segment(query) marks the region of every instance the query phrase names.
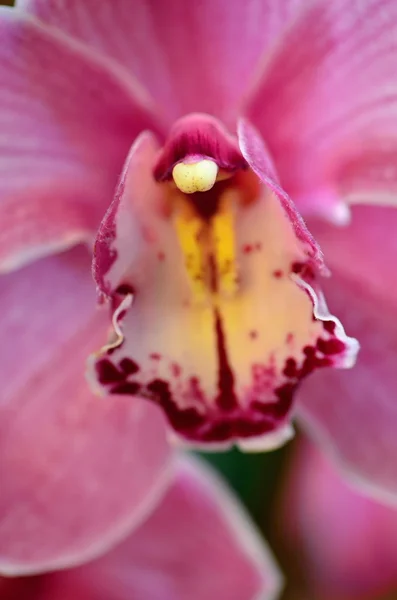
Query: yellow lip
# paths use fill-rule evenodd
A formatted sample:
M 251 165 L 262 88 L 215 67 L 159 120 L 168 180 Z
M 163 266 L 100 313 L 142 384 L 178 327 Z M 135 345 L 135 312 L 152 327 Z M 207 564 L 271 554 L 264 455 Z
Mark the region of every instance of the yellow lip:
M 217 212 L 208 220 L 203 219 L 196 211 L 188 198 L 180 197 L 176 203 L 174 217 L 174 221 L 179 243 L 185 259 L 185 266 L 193 296 L 197 301 L 201 302 L 206 299 L 215 299 L 217 295 L 232 297 L 238 291 L 238 267 L 236 257 L 233 203 L 231 197 L 227 193 L 220 199 Z

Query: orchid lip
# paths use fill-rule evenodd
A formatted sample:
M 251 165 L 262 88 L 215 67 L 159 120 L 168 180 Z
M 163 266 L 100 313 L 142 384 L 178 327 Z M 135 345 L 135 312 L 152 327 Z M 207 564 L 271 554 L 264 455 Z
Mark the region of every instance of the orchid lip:
M 174 436 L 188 445 L 216 448 L 237 444 L 246 449 L 268 449 L 284 443 L 291 435 L 290 421 L 295 393 L 303 379 L 316 369 L 331 366 L 350 366 L 358 350 L 337 320 L 328 313 L 318 285 L 318 270 L 304 243 L 305 229 L 299 224 L 299 236 L 292 218 L 293 205 L 286 210 L 273 189 L 262 185 L 256 173 L 242 165 L 229 179 L 217 181 L 218 159 L 208 159 L 207 149 L 196 142 L 206 138 L 196 126 L 200 120 L 195 115 L 180 124 L 161 150 L 154 135 L 144 134 L 135 144 L 118 194 L 103 223 L 103 238 L 99 237 L 101 255 L 103 245 L 116 259 L 109 272 L 109 260 L 105 265 L 112 291 L 114 336 L 91 361 L 89 376 L 105 394 L 127 395 L 147 400 L 162 408 Z M 163 185 L 165 179 L 153 177 L 160 164 L 174 176 L 175 186 Z M 204 188 L 211 184 L 211 189 L 197 189 L 196 164 L 204 168 Z M 144 177 L 145 197 L 133 195 L 137 179 Z M 196 140 L 182 156 L 178 154 L 180 139 Z M 196 189 L 183 191 L 178 185 L 181 172 Z M 234 139 L 230 135 L 220 148 L 234 151 Z M 204 132 L 208 131 L 208 119 L 201 117 Z M 141 167 L 144 163 L 140 153 L 147 158 L 146 171 Z M 191 136 L 193 123 L 200 135 Z M 216 125 L 216 135 L 223 135 L 221 126 Z M 131 256 L 131 243 L 135 249 Z

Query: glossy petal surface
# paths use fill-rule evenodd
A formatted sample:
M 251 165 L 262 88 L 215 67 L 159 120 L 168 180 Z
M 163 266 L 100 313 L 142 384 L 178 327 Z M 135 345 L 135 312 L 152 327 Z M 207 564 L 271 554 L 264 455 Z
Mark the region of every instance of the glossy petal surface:
M 96 556 L 127 535 L 151 509 L 161 494 L 168 478 L 169 451 L 162 417 L 156 408 L 138 401 L 116 397 L 109 401 L 91 395 L 84 377 L 85 358 L 107 330 L 106 314 L 94 311 L 95 295 L 89 273 L 90 257 L 80 248 L 39 262 L 2 278 L 0 331 L 4 351 L 1 366 L 2 394 L 0 406 L 0 571 L 9 574 L 35 572 L 72 565 Z
M 397 215 L 394 209 L 388 208 L 356 207 L 353 211 L 352 225 L 344 230 L 326 226 L 313 228 L 321 243 L 333 273 L 333 284 L 325 287 L 331 308 L 341 317 L 351 333 L 357 337 L 362 347 L 356 366 L 348 373 L 325 371 L 305 382 L 300 394 L 298 411 L 314 437 L 327 446 L 335 458 L 349 473 L 354 480 L 358 480 L 365 488 L 383 499 L 395 503 L 397 498 L 397 439 L 395 434 L 397 425 L 397 404 L 395 400 L 397 385 L 396 371 L 397 351 L 397 332 L 395 314 L 397 283 L 395 264 L 397 253 L 396 237 Z
M 330 316 L 316 281 L 314 261 L 308 257 L 312 247 L 296 239 L 294 225 L 275 193 L 261 185 L 253 173 L 242 172 L 226 187 L 218 183 L 209 195 L 201 194 L 193 202 L 212 204 L 216 186 L 219 185 L 219 203 L 224 207 L 200 221 L 198 216 L 183 216 L 193 210 L 189 199 L 181 193 L 176 198 L 168 184 L 155 183 L 152 170 L 158 147 L 153 137 L 144 133 L 133 146 L 116 197 L 101 225 L 95 246 L 94 275 L 102 293 L 111 297 L 114 332 L 108 344 L 93 359 L 90 375 L 103 392 L 142 396 L 161 405 L 173 429 L 184 442 L 217 447 L 235 442 L 246 449 L 268 449 L 281 444 L 292 434 L 288 418 L 298 381 L 320 366 L 351 366 L 357 349 L 356 341 L 347 338 L 338 320 Z
M 187 12 L 185 0 L 173 0 L 163 4 L 155 0 L 144 0 L 134 1 L 133 11 L 129 0 L 102 0 L 99 6 L 97 0 L 85 0 L 83 4 L 78 0 L 19 0 L 18 5 L 75 37 L 85 41 L 97 50 L 116 59 L 140 80 L 164 108 L 170 121 L 190 112 L 202 111 L 228 120 L 235 115 L 236 102 L 247 84 L 262 53 L 277 37 L 293 17 L 302 1 L 298 0 L 248 0 L 231 4 L 228 0 L 202 0 L 190 4 Z M 238 39 L 238 52 L 235 47 Z
M 397 584 L 397 510 L 378 503 L 360 494 L 348 486 L 328 460 L 313 447 L 308 445 L 298 448 L 298 455 L 292 460 L 290 480 L 285 491 L 284 502 L 285 533 L 291 541 L 294 550 L 302 553 L 305 571 L 316 592 L 316 598 L 326 599 L 355 600 L 384 597 L 389 592 L 395 592 Z
M 155 127 L 154 119 L 150 115 L 143 92 L 126 74 L 121 74 L 80 44 L 12 9 L 0 7 L 0 216 L 2 226 L 0 234 L 0 270 L 7 271 L 57 249 L 70 246 L 81 240 L 90 241 L 112 197 L 121 168 L 133 140 L 144 127 Z
M 280 575 L 269 552 L 249 521 L 248 517 L 219 480 L 208 469 L 185 459 L 179 467 L 177 479 L 157 509 L 129 539 L 99 560 L 81 568 L 56 574 L 47 580 L 41 600 L 64 600 L 77 597 L 87 600 L 129 600 L 133 598 L 151 600 L 217 600 L 222 597 L 232 600 L 276 600 L 280 587 Z
M 316 0 L 306 4 L 299 17 L 274 50 L 264 61 L 262 74 L 247 106 L 249 116 L 258 127 L 267 143 L 280 175 L 282 185 L 297 203 L 301 210 L 325 213 L 331 220 L 346 219 L 346 212 L 340 209 L 340 196 L 354 202 L 395 203 L 397 184 L 396 168 L 397 146 L 397 128 L 395 115 L 397 106 L 397 87 L 395 75 L 397 68 L 397 4 L 392 0 L 367 0 L 363 1 L 337 0 L 330 2 Z

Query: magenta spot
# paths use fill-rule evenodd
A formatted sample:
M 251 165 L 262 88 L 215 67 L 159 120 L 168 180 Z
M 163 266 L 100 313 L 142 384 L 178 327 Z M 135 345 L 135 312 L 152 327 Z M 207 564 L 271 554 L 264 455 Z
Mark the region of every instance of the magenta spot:
M 216 398 L 216 403 L 222 410 L 229 411 L 238 406 L 238 403 L 234 388 L 234 375 L 229 363 L 227 353 L 222 321 L 219 313 L 216 309 L 214 312 L 215 326 L 215 331 L 217 344 L 218 366 L 218 394 Z
M 267 385 L 269 381 L 273 381 L 276 375 L 275 368 L 272 364 L 268 365 L 258 364 L 256 363 L 252 365 L 251 370 L 253 379 L 256 384 Z
M 165 253 L 161 251 L 160 250 L 157 254 L 157 257 L 160 262 L 161 262 L 165 260 Z
M 122 283 L 116 288 L 115 293 L 122 295 L 134 294 L 135 293 L 134 289 L 130 284 L 126 283 Z
M 103 358 L 98 361 L 95 366 L 96 371 L 98 379 L 100 383 L 105 385 L 116 382 L 120 381 L 124 381 L 126 376 L 123 372 L 120 372 L 110 360 Z
M 314 368 L 319 368 L 326 367 L 334 365 L 333 364 L 332 360 L 328 357 L 322 357 L 324 358 L 318 357 L 317 356 L 314 362 Z
M 111 389 L 111 393 L 113 394 L 128 395 L 132 395 L 132 396 L 136 395 L 140 392 L 141 386 L 136 382 L 125 382 L 116 385 Z
M 222 421 L 215 424 L 206 432 L 202 436 L 203 441 L 213 442 L 218 441 L 225 441 L 232 438 L 233 436 L 232 424 L 228 421 Z
M 117 319 L 119 321 L 120 321 L 124 319 L 127 313 L 127 311 L 126 310 L 123 310 L 118 314 Z
M 293 262 L 291 266 L 291 272 L 297 274 L 301 273 L 304 267 L 304 263 L 300 262 Z
M 139 367 L 137 363 L 131 359 L 127 357 L 121 360 L 119 364 L 120 369 L 126 374 L 129 375 L 137 373 L 139 371 Z
M 253 246 L 250 244 L 245 244 L 244 246 L 243 244 L 242 250 L 244 254 L 248 254 L 252 252 L 253 250 Z
M 251 330 L 249 333 L 249 337 L 252 339 L 257 339 L 258 337 L 258 331 L 254 330 Z
M 283 418 L 289 411 L 291 407 L 294 395 L 297 388 L 297 384 L 288 382 L 279 387 L 275 389 L 275 393 L 278 398 L 278 402 L 272 405 L 272 410 L 271 414 L 278 418 Z
M 285 366 L 283 372 L 284 375 L 289 378 L 296 378 L 299 376 L 299 372 L 297 367 L 297 363 L 295 359 L 293 358 L 288 358 L 286 361 Z
M 147 389 L 153 396 L 153 401 L 157 402 L 163 409 L 171 425 L 178 431 L 183 431 L 186 429 L 196 428 L 205 421 L 205 417 L 199 413 L 193 408 L 182 409 L 178 408 L 173 399 L 167 382 L 159 379 L 155 379 L 147 385 Z
M 308 357 L 314 357 L 316 352 L 316 348 L 312 346 L 308 345 L 303 348 L 303 353 Z
M 278 269 L 278 270 L 273 271 L 273 277 L 277 279 L 279 279 L 283 277 L 283 271 Z
M 199 378 L 195 376 L 194 376 L 189 379 L 189 394 L 190 398 L 191 398 L 204 404 L 205 404 L 205 396 L 200 384 Z
M 236 435 L 242 438 L 248 438 L 253 436 L 257 436 L 265 433 L 274 429 L 274 423 L 268 420 L 262 420 L 256 421 L 249 419 L 239 419 L 236 423 Z
M 149 356 L 150 359 L 157 361 L 161 360 L 161 354 L 157 353 L 151 353 Z
M 332 334 L 333 334 L 335 330 L 336 324 L 334 321 L 328 320 L 330 321 L 323 321 L 323 328 L 328 332 Z
M 299 376 L 301 379 L 307 376 L 315 370 L 315 369 L 332 365 L 332 360 L 326 356 L 322 358 L 316 355 L 316 349 L 311 346 L 306 346 L 303 351 L 306 357 L 301 368 L 299 372 Z
M 312 268 L 308 263 L 298 262 L 299 261 L 292 263 L 291 268 L 291 272 L 296 274 L 300 274 L 302 278 L 306 279 L 307 280 L 313 280 L 315 276 Z
M 291 332 L 289 332 L 286 337 L 286 343 L 289 345 L 293 343 L 294 339 L 294 334 Z
M 181 374 L 182 370 L 179 364 L 175 363 L 172 363 L 171 366 L 171 371 L 174 377 L 179 377 Z
M 340 340 L 336 338 L 331 338 L 333 339 L 325 340 L 320 337 L 317 341 L 317 347 L 319 351 L 326 355 L 338 354 L 344 351 L 346 347 L 344 343 Z

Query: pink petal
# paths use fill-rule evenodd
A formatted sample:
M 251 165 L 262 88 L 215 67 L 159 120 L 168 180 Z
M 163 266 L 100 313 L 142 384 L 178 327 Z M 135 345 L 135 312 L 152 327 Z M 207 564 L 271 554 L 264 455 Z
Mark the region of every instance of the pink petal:
M 267 143 L 280 175 L 282 185 L 303 210 L 327 213 L 330 219 L 344 218 L 340 207 L 340 197 L 353 201 L 381 203 L 395 201 L 397 188 L 397 122 L 395 117 L 397 105 L 397 4 L 392 0 L 368 0 L 353 3 L 349 0 L 335 0 L 331 2 L 318 0 L 305 4 L 306 8 L 290 29 L 286 31 L 282 41 L 264 61 L 262 73 L 246 107 L 249 116 L 258 127 Z
M 303 554 L 304 569 L 316 592 L 316 598 L 327 599 L 348 599 L 379 598 L 388 592 L 395 591 L 397 582 L 397 512 L 391 508 L 375 502 L 359 494 L 347 485 L 327 460 L 310 445 L 299 448 L 298 454 L 292 461 L 290 478 L 284 496 L 285 535 L 290 538 L 292 549 Z
M 245 449 L 268 449 L 284 443 L 291 435 L 290 414 L 294 393 L 300 381 L 315 369 L 326 366 L 348 367 L 353 363 L 357 348 L 356 342 L 346 336 L 340 322 L 329 314 L 316 280 L 316 265 L 309 255 L 313 250 L 307 230 L 297 216 L 292 204 L 285 195 L 286 211 L 280 203 L 278 196 L 262 186 L 254 174 L 245 170 L 215 185 L 213 189 L 190 200 L 169 183 L 155 183 L 153 169 L 159 148 L 152 134 L 143 133 L 131 149 L 116 197 L 101 225 L 95 245 L 94 274 L 101 292 L 110 297 L 114 331 L 106 345 L 93 356 L 90 372 L 94 387 L 106 394 L 122 394 L 144 397 L 162 407 L 179 442 L 216 448 L 234 443 Z M 178 202 L 186 202 L 185 208 L 196 209 L 189 202 L 210 204 L 213 198 L 216 211 L 201 221 L 196 212 L 182 221 L 184 236 L 195 221 L 201 229 L 193 231 L 185 255 L 178 227 Z M 196 260 L 197 240 L 207 239 L 212 262 L 189 266 Z M 297 226 L 304 244 L 295 236 L 293 224 Z M 245 144 L 246 159 L 251 161 L 252 155 Z M 236 273 L 231 269 L 234 262 L 238 265 Z M 253 195 L 248 199 L 249 185 Z
M 120 170 L 133 139 L 145 127 L 156 127 L 142 91 L 126 74 L 82 45 L 12 9 L 0 6 L 0 131 L 0 217 L 2 224 L 0 235 L 0 269 L 7 271 L 56 249 L 70 246 L 80 240 L 90 240 L 111 200 Z
M 0 571 L 7 574 L 28 573 L 74 565 L 99 555 L 131 531 L 151 509 L 161 494 L 168 479 L 170 451 L 165 439 L 165 430 L 160 413 L 153 406 L 117 397 L 107 401 L 91 395 L 84 378 L 86 356 L 105 334 L 107 319 L 105 314 L 93 311 L 94 297 L 89 271 L 90 258 L 85 250 L 78 248 L 65 254 L 46 259 L 3 278 L 0 301 L 1 307 L 0 334 L 4 350 L 1 366 L 2 400 L 0 407 Z
M 301 0 L 249 0 L 231 3 L 227 0 L 208 0 L 190 3 L 187 11 L 185 0 L 174 0 L 163 3 L 156 0 L 144 0 L 134 1 L 133 11 L 129 0 L 102 0 L 99 11 L 96 0 L 51 0 L 19 0 L 18 5 L 46 21 L 119 61 L 144 84 L 154 97 L 164 108 L 171 121 L 190 112 L 199 111 L 230 119 L 236 115 L 236 103 L 248 82 L 262 53 L 277 37 L 293 17 Z
M 158 508 L 142 526 L 121 545 L 99 560 L 78 569 L 58 573 L 48 578 L 42 599 L 63 600 L 74 598 L 120 600 L 142 599 L 149 600 L 216 600 L 223 598 L 230 600 L 268 600 L 277 598 L 281 586 L 280 575 L 269 552 L 240 506 L 223 484 L 208 468 L 186 459 L 180 464 L 177 479 Z
M 244 119 L 240 119 L 238 129 L 241 152 L 251 168 L 265 185 L 267 185 L 277 196 L 279 200 L 294 228 L 296 236 L 302 243 L 306 249 L 307 253 L 314 261 L 319 269 L 326 272 L 321 251 L 317 243 L 308 230 L 303 220 L 292 201 L 280 186 L 278 181 L 278 177 L 271 157 L 261 137 L 252 125 Z
M 318 227 L 316 233 L 321 242 L 333 272 L 333 284 L 325 288 L 331 308 L 341 317 L 351 333 L 357 337 L 362 347 L 357 364 L 349 373 L 324 372 L 306 381 L 301 391 L 298 413 L 314 437 L 328 448 L 338 463 L 368 490 L 385 500 L 395 503 L 397 498 L 397 407 L 395 396 L 397 387 L 396 362 L 397 334 L 395 296 L 397 288 L 396 253 L 397 249 L 395 232 L 397 227 L 397 215 L 394 209 L 362 207 L 353 210 L 353 221 L 350 228 L 338 229 L 328 226 Z

